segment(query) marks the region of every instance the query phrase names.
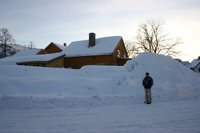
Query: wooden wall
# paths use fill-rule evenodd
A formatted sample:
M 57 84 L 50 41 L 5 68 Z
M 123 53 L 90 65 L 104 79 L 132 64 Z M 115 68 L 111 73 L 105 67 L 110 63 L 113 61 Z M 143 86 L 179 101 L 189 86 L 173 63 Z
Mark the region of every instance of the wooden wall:
M 62 68 L 64 65 L 64 58 L 62 57 L 63 58 L 59 58 L 55 60 L 53 60 L 47 64 L 46 65 L 47 67 L 51 67 Z
M 46 54 L 47 54 L 44 50 L 43 48 L 42 50 L 40 50 L 37 54 L 37 55 Z
M 128 54 L 125 47 L 123 40 L 121 39 L 118 44 L 117 46 L 114 50 L 113 55 L 116 57 L 114 58 L 118 57 L 119 58 L 128 58 Z M 118 56 L 118 51 L 119 49 L 120 53 L 119 57 Z
M 60 52 L 62 52 L 62 50 L 52 43 L 51 43 L 43 50 L 48 54 Z
M 64 62 L 64 67 L 67 68 L 73 68 L 78 69 L 85 65 L 114 65 L 115 63 L 113 59 L 113 56 L 111 55 L 104 55 L 102 56 L 90 56 L 74 57 L 65 57 Z

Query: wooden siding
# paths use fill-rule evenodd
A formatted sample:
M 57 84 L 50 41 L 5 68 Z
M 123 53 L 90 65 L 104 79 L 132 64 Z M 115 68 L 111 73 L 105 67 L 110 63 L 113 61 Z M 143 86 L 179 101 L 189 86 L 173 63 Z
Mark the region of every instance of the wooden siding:
M 113 53 L 116 59 L 117 57 L 120 58 L 128 58 L 128 54 L 124 44 L 123 40 L 121 39 L 118 44 L 116 48 L 115 48 Z M 120 52 L 119 56 L 118 54 L 118 49 Z
M 48 54 L 43 50 L 45 49 L 41 49 L 37 54 L 37 55 L 46 54 Z
M 120 66 L 123 66 L 128 60 L 132 60 L 129 58 L 118 58 L 117 60 L 117 64 Z
M 59 58 L 55 60 L 53 60 L 47 63 L 46 66 L 49 67 L 62 68 L 64 65 L 64 58 L 62 57 L 63 58 Z
M 52 43 L 51 43 L 43 50 L 48 54 L 55 53 L 62 52 L 62 49 L 61 49 L 54 44 Z
M 103 55 L 101 56 L 89 56 L 73 57 L 65 57 L 64 62 L 64 67 L 67 68 L 73 68 L 78 69 L 85 65 L 116 65 L 116 64 L 113 59 L 113 56 L 111 55 Z

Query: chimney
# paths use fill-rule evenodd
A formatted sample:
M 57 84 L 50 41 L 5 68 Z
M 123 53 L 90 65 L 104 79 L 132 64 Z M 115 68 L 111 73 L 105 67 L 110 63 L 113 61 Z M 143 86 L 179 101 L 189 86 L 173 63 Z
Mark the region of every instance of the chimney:
M 68 45 L 65 43 L 62 44 L 66 47 Z
M 88 47 L 92 47 L 95 46 L 95 33 L 89 33 L 89 42 Z
M 200 56 L 198 56 L 198 60 L 200 60 Z

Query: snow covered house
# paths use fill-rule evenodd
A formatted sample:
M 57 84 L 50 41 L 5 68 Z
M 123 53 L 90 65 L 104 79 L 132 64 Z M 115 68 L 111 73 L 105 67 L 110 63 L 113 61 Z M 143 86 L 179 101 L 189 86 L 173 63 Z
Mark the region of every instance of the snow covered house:
M 38 51 L 35 49 L 21 51 L 18 55 L 15 56 L 21 56 L 21 58 L 19 58 L 15 59 L 17 65 L 36 66 L 49 67 L 63 67 L 64 62 L 64 58 L 65 54 L 61 52 L 66 48 L 66 47 L 62 45 L 52 42 L 44 49 L 41 49 Z M 30 54 L 29 55 L 29 56 L 26 55 Z M 32 54 L 33 53 L 35 54 Z M 33 56 L 30 56 L 31 55 Z
M 35 49 L 26 51 L 21 51 L 21 55 L 20 53 L 14 57 L 12 58 L 6 59 L 6 61 L 1 61 L 0 64 L 12 64 L 23 65 L 32 66 L 53 67 L 58 67 L 73 68 L 78 69 L 86 65 L 124 65 L 129 58 L 125 47 L 124 42 L 121 36 L 112 36 L 100 38 L 97 38 L 96 40 L 95 33 L 90 33 L 89 35 L 89 39 L 87 40 L 77 41 L 73 42 L 67 47 L 66 48 L 66 44 L 62 45 L 52 42 L 44 49 L 37 51 Z
M 23 50 L 21 50 L 14 55 L 15 56 L 30 56 L 34 55 L 49 54 L 62 52 L 66 47 L 66 46 L 65 42 L 64 45 L 61 45 L 54 42 L 52 42 L 44 49 L 35 49 L 37 48 L 29 49 L 27 48 Z
M 198 72 L 200 73 L 200 55 L 198 58 L 193 60 L 191 63 L 190 67 L 193 71 Z
M 88 40 L 76 41 L 71 43 L 64 51 L 65 55 L 66 55 L 64 59 L 64 67 L 67 68 L 73 68 L 78 69 L 86 65 L 123 65 L 125 64 L 127 60 L 129 60 L 127 52 L 125 47 L 124 42 L 121 36 L 113 36 L 100 38 L 96 39 L 95 37 L 95 33 L 89 33 L 89 38 Z

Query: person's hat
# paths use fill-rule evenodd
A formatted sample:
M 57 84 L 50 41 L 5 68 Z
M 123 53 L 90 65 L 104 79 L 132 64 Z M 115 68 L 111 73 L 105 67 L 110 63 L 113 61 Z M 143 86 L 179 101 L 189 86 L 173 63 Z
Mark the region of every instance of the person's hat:
M 149 76 L 149 74 L 150 73 L 146 72 L 146 76 Z

